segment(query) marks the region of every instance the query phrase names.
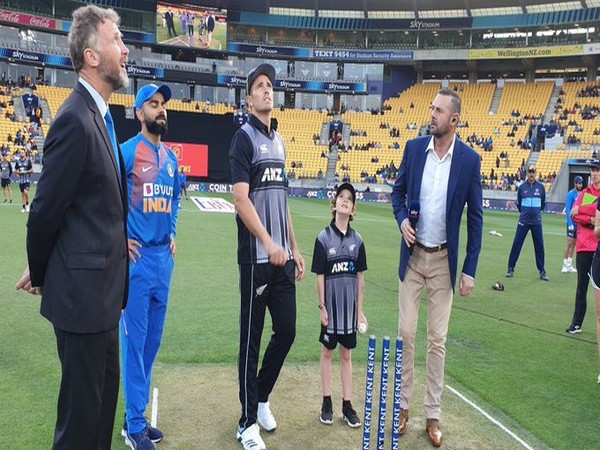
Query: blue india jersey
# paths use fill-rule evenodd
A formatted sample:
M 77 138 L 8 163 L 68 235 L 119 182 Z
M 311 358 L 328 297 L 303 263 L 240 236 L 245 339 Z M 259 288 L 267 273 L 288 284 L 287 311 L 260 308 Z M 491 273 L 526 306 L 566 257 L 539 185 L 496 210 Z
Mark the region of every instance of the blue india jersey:
M 180 203 L 180 184 L 177 157 L 171 149 L 161 142 L 158 146 L 154 145 L 140 133 L 120 145 L 126 167 L 129 199 L 128 230 L 128 236 L 138 241 L 144 246 L 155 246 L 169 244 L 171 236 L 176 237 L 176 226 Z
M 578 190 L 574 188 L 569 191 L 566 198 L 565 211 L 567 223 L 567 226 L 571 226 L 576 225 L 573 221 L 570 213 L 573 206 L 579 195 L 580 191 L 576 191 Z

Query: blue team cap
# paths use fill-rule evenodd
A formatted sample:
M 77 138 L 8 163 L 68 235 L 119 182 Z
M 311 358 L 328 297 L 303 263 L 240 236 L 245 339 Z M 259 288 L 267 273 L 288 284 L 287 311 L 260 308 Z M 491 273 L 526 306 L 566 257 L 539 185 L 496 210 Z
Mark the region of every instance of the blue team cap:
M 576 176 L 574 179 L 574 184 L 583 184 L 583 178 L 580 176 Z
M 171 90 L 168 85 L 164 84 L 160 86 L 153 84 L 149 84 L 140 88 L 136 96 L 135 105 L 135 109 L 140 109 L 146 101 L 150 100 L 158 91 L 163 95 L 165 102 L 169 101 L 172 95 Z

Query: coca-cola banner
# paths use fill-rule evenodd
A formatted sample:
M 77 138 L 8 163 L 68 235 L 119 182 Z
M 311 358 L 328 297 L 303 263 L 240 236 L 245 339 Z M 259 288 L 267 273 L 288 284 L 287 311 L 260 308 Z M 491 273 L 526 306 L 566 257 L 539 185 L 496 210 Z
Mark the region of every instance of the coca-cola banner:
M 57 21 L 55 19 L 51 19 L 44 17 L 36 16 L 23 13 L 6 10 L 0 10 L 0 22 L 30 26 L 34 28 L 38 28 L 56 30 Z

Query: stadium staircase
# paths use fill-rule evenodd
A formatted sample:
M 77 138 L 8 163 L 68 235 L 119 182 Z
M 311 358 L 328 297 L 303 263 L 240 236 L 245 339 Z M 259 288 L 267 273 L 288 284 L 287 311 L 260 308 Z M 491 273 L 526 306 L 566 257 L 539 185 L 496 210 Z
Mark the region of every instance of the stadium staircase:
M 528 166 L 531 165 L 537 166 L 537 164 L 540 154 L 540 152 L 536 151 L 531 151 L 528 158 L 526 163 Z
M 497 114 L 498 112 L 502 97 L 503 89 L 503 87 L 498 87 L 497 84 L 492 98 L 491 104 L 489 109 L 490 113 Z
M 352 124 L 348 123 L 343 125 L 345 126 L 344 127 L 342 131 L 342 141 L 347 147 L 350 143 L 350 139 L 351 125 Z
M 335 182 L 335 177 L 338 158 L 338 150 L 337 145 L 332 145 L 328 158 L 326 174 L 325 179 L 328 184 Z
M 19 122 L 21 122 L 25 121 L 26 115 L 24 104 L 21 95 L 12 96 L 14 110 L 16 117 Z M 26 90 L 23 90 L 24 94 Z
M 39 106 L 41 107 L 44 120 L 44 122 L 49 123 L 52 119 L 53 121 L 53 117 L 51 113 L 50 108 L 46 99 L 39 98 Z
M 544 123 L 548 123 L 552 120 L 554 113 L 555 108 L 558 99 L 560 95 L 561 87 L 555 85 L 554 87 L 548 104 L 544 116 Z
M 329 129 L 330 123 L 328 122 L 324 122 L 322 125 L 322 127 L 320 137 L 321 142 L 329 142 Z

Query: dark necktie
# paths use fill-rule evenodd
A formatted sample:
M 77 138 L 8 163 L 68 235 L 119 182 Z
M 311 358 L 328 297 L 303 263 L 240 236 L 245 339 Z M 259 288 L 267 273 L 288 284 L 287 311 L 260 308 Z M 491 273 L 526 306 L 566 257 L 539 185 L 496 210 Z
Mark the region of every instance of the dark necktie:
M 120 174 L 120 166 L 118 148 L 118 144 L 116 139 L 116 135 L 113 120 L 109 110 L 108 109 L 104 117 L 106 122 L 106 126 L 113 149 L 115 157 L 116 165 L 118 173 Z

